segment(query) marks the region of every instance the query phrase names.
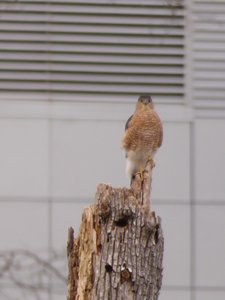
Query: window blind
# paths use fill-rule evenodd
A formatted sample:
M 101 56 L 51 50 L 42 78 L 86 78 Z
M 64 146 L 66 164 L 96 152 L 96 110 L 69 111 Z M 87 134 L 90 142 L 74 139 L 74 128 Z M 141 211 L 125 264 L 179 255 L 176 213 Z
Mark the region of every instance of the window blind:
M 196 108 L 216 108 L 225 107 L 225 31 L 225 1 L 219 1 L 195 0 L 193 8 L 194 10 L 194 24 L 193 29 L 194 33 L 193 40 L 193 92 L 194 104 Z
M 21 97 L 36 98 L 44 100 L 63 100 L 114 101 L 136 97 L 142 93 L 151 93 L 157 100 L 178 102 L 183 101 L 184 91 L 184 32 L 185 16 L 184 1 L 174 1 L 152 0 L 142 0 L 138 1 L 130 0 L 90 0 L 78 1 L 74 0 L 56 1 L 19 1 L 0 1 L 0 95 L 14 98 Z

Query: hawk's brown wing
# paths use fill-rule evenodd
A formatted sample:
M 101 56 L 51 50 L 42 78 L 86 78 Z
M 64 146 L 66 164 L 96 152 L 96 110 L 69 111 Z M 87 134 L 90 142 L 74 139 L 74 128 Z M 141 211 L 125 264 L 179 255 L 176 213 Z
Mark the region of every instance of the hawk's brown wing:
M 158 146 L 159 148 L 162 144 L 163 138 L 163 129 L 161 121 L 160 122 L 160 130 L 159 135 L 160 133 L 159 139 Z
M 133 115 L 131 115 L 127 121 L 125 125 L 125 131 L 129 128 L 131 120 L 132 120 Z
M 130 126 L 130 125 L 133 115 L 131 115 L 126 122 L 125 127 L 125 132 Z M 125 157 L 127 157 L 127 153 L 126 152 Z

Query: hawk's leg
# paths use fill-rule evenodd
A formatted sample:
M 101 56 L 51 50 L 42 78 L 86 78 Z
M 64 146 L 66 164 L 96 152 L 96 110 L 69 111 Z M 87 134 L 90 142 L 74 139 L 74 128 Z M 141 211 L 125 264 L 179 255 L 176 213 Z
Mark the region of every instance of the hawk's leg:
M 140 176 L 141 192 L 141 202 L 143 205 L 144 197 L 143 199 L 144 195 L 144 178 L 145 168 L 141 167 L 143 168 L 139 168 L 141 169 L 133 175 L 131 179 L 131 185 L 132 183 L 132 182 L 136 177 L 138 175 Z

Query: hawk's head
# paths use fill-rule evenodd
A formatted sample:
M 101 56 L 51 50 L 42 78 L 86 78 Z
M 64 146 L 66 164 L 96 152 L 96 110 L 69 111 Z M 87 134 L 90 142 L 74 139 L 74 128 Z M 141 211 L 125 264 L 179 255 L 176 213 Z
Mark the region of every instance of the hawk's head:
M 142 95 L 138 98 L 137 107 L 145 107 L 149 106 L 149 107 L 153 108 L 153 104 L 152 99 L 150 95 Z

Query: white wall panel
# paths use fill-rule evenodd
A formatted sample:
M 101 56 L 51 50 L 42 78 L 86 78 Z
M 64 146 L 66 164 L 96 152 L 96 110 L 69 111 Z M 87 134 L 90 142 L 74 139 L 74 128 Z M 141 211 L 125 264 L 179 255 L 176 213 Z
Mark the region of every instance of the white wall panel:
M 164 249 L 163 266 L 163 285 L 166 286 L 190 287 L 190 210 L 188 206 L 170 205 L 157 205 L 153 203 L 152 208 L 162 219 L 162 225 L 165 241 Z
M 72 202 L 68 202 L 54 203 L 52 209 L 52 214 L 53 220 L 52 218 L 53 230 L 53 245 L 54 249 L 62 251 L 65 256 L 63 260 L 66 266 L 66 249 L 65 245 L 67 244 L 68 234 L 68 229 L 73 226 L 74 231 L 74 235 L 77 236 L 79 232 L 79 228 L 81 223 L 82 215 L 85 208 L 90 206 L 94 202 L 81 201 L 79 202 L 76 201 Z
M 189 201 L 190 178 L 189 157 L 190 152 L 189 151 L 190 147 L 189 134 L 189 123 L 164 123 L 164 134 L 162 147 L 158 151 L 155 157 L 156 168 L 153 171 L 152 194 L 152 198 L 163 200 L 169 199 L 174 201 L 175 200 L 182 202 Z
M 196 294 L 196 300 L 209 300 L 213 299 L 220 300 L 224 300 L 225 298 L 225 291 L 212 291 L 206 290 L 208 291 L 197 291 Z
M 202 201 L 224 201 L 225 197 L 225 186 L 224 182 L 225 174 L 225 140 L 224 138 L 225 120 L 213 120 L 205 119 L 196 121 L 195 142 L 195 147 L 196 151 L 195 155 L 196 183 L 196 199 Z
M 190 292 L 188 291 L 173 291 L 163 290 L 160 292 L 159 299 L 162 300 L 191 300 Z
M 115 186 L 121 185 L 125 185 L 128 181 L 125 176 L 125 162 L 124 155 L 121 148 L 121 141 L 124 130 L 124 122 L 84 121 L 53 121 L 53 128 L 53 195 L 57 197 L 62 196 L 93 199 L 96 191 L 96 187 L 99 182 L 103 182 L 110 183 Z
M 202 206 L 196 208 L 196 242 L 197 248 L 196 255 L 196 282 L 197 286 L 216 287 L 224 287 L 225 267 L 225 260 L 223 259 L 225 251 L 225 241 L 223 237 L 223 231 L 225 227 L 225 220 L 224 216 L 225 212 L 225 207 L 221 206 L 213 207 L 213 202 L 212 205 L 208 207 L 200 207 Z M 217 299 L 215 296 L 212 298 Z
M 0 119 L 0 166 L 0 197 L 7 196 L 27 197 L 30 196 L 32 197 L 47 196 L 48 192 L 48 124 L 47 120 L 40 120 L 6 119 Z
M 0 202 L 0 234 L 3 238 L 4 242 L 1 243 L 0 247 L 0 251 L 15 251 L 18 255 L 18 251 L 22 250 L 33 251 L 38 251 L 39 255 L 41 256 L 46 253 L 46 249 L 48 246 L 48 215 L 47 204 L 43 203 L 15 202 Z M 46 254 L 45 257 L 46 260 Z

